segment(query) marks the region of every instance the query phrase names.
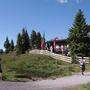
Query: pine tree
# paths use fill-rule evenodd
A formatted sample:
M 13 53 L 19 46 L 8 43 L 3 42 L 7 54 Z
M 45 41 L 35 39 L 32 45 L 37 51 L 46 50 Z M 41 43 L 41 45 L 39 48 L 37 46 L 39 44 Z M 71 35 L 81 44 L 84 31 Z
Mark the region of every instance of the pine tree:
M 69 46 L 71 55 L 73 60 L 71 61 L 73 62 L 77 61 L 75 60 L 76 56 L 75 58 L 76 54 L 78 56 L 85 56 L 87 52 L 87 45 L 85 36 L 87 35 L 87 25 L 85 19 L 85 18 L 82 11 L 80 10 L 79 10 L 75 17 L 74 23 L 70 30 L 69 35 L 69 39 L 68 37 L 69 41 Z
M 13 51 L 14 49 L 14 44 L 13 40 L 11 40 L 10 47 L 10 51 Z
M 29 48 L 30 50 L 30 41 L 29 36 L 27 30 L 25 32 L 25 44 L 26 50 L 25 48 L 26 52 Z
M 0 49 L 0 54 L 3 54 L 4 53 L 3 49 Z
M 36 45 L 37 49 L 41 49 L 41 40 L 42 38 L 40 32 L 38 32 L 37 35 Z
M 88 54 L 87 54 L 90 58 L 90 25 L 87 25 L 87 40 L 88 50 Z
M 22 45 L 23 53 L 25 53 L 30 47 L 30 41 L 29 36 L 27 32 L 27 29 L 26 31 L 24 27 L 22 30 Z
M 22 53 L 25 53 L 26 49 L 26 44 L 25 46 L 26 40 L 26 33 L 24 27 L 22 30 L 22 41 L 21 39 L 22 43 Z
M 20 33 L 19 33 L 17 37 L 17 41 L 16 48 L 16 53 L 18 54 L 22 54 L 23 51 L 22 46 L 22 37 Z
M 21 35 L 19 32 L 17 39 L 17 53 L 21 54 L 26 52 L 30 47 L 30 41 L 29 36 L 26 29 L 24 28 L 23 27 Z
M 31 39 L 31 47 L 32 49 L 36 48 L 37 37 L 36 32 L 37 31 L 32 30 L 31 36 L 30 41 Z
M 8 53 L 9 53 L 10 49 L 10 45 L 8 37 L 6 37 L 6 41 L 4 42 L 5 52 Z

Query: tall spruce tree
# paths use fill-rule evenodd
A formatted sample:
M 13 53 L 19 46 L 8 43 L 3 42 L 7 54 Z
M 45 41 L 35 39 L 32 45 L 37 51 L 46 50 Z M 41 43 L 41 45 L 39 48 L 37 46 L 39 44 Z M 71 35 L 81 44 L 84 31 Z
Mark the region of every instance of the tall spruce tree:
M 0 49 L 0 54 L 3 54 L 4 53 L 3 49 Z
M 26 37 L 25 33 L 25 29 L 23 27 L 22 31 L 22 35 L 21 33 L 22 37 L 22 41 L 21 39 L 22 43 L 22 53 L 25 53 L 26 48 L 25 43 Z
M 21 35 L 19 32 L 17 39 L 17 53 L 21 54 L 26 52 L 30 47 L 30 41 L 29 36 L 26 29 L 24 28 L 23 27 Z
M 88 54 L 87 54 L 90 58 L 90 25 L 87 25 L 87 38 L 88 50 Z
M 69 32 L 69 46 L 72 59 L 72 62 L 76 62 L 76 56 L 75 58 L 76 54 L 78 56 L 85 56 L 87 53 L 87 44 L 86 40 L 87 32 L 87 25 L 85 19 L 85 18 L 82 11 L 81 12 L 81 8 L 77 13 L 75 17 L 74 23 Z
M 10 49 L 10 45 L 8 37 L 6 37 L 6 41 L 4 42 L 5 52 L 8 53 L 9 53 Z
M 41 41 L 42 37 L 40 32 L 38 32 L 37 35 L 36 45 L 37 49 L 41 49 Z
M 16 53 L 18 54 L 22 54 L 23 53 L 22 44 L 22 37 L 20 33 L 19 33 L 17 37 L 17 41 L 16 48 Z
M 26 47 L 25 45 L 26 49 L 25 48 L 26 52 L 29 48 L 30 50 L 30 40 L 27 30 L 25 32 L 25 40 L 26 38 L 25 43 Z
M 30 47 L 30 41 L 29 36 L 26 29 L 24 27 L 22 30 L 22 45 L 23 53 L 25 53 Z
M 13 40 L 11 40 L 10 47 L 10 51 L 13 51 L 14 49 L 14 44 Z
M 36 32 L 37 31 L 32 30 L 31 36 L 30 41 L 31 39 L 31 47 L 32 49 L 36 48 L 37 37 Z

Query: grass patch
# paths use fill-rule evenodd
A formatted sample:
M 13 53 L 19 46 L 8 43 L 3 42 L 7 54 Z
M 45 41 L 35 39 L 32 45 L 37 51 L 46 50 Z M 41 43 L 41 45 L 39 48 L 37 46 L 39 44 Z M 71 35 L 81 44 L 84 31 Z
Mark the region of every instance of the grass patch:
M 90 83 L 89 83 L 85 85 L 83 85 L 77 88 L 79 89 L 76 90 L 90 90 Z
M 90 83 L 84 85 L 80 85 L 76 87 L 65 88 L 67 89 L 64 90 L 90 90 Z
M 47 78 L 53 76 L 57 77 L 60 76 L 64 76 L 71 75 L 71 74 L 79 71 L 79 67 L 76 65 L 71 64 L 61 61 L 56 60 L 48 56 L 42 55 L 26 54 L 24 54 L 17 56 L 15 54 L 11 53 L 9 54 L 5 54 L 0 56 L 2 59 L 3 76 L 5 80 L 12 80 L 18 78 L 27 78 L 31 79 L 35 77 L 36 78 Z

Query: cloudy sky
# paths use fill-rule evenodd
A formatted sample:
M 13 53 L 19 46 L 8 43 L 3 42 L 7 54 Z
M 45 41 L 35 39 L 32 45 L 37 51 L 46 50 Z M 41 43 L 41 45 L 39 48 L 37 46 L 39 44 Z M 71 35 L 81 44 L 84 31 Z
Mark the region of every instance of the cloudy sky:
M 33 29 L 37 31 L 39 31 L 43 34 L 45 31 L 46 37 L 47 41 L 48 40 L 52 39 L 56 37 L 59 37 L 60 39 L 65 38 L 68 36 L 68 32 L 73 22 L 74 17 L 79 8 L 83 10 L 85 15 L 87 19 L 86 20 L 89 25 L 90 23 L 90 9 L 89 11 L 90 5 L 90 0 L 0 0 L 0 48 L 3 48 L 3 44 L 5 40 L 6 36 L 8 36 L 10 40 L 13 39 L 16 43 L 16 37 L 19 32 L 21 32 L 22 28 L 25 27 L 26 27 L 29 33 L 30 34 L 32 30 Z

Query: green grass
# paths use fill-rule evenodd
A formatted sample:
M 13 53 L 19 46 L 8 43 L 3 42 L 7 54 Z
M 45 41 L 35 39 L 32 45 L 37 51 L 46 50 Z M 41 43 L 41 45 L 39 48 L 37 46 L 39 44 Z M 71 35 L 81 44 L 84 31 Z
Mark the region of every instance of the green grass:
M 71 87 L 64 90 L 90 90 L 90 83 L 89 83 L 85 85 L 80 85 L 76 87 Z
M 18 78 L 30 78 L 28 79 L 37 78 L 44 78 L 53 77 L 51 76 L 59 77 L 64 76 L 71 75 L 76 72 L 79 72 L 79 66 L 77 65 L 70 64 L 62 61 L 58 61 L 48 56 L 42 55 L 26 54 L 24 54 L 17 56 L 13 53 L 11 53 L 9 54 L 0 55 L 0 56 L 2 59 L 2 60 L 3 76 L 5 80 L 16 80 Z
M 90 72 L 90 64 L 86 64 L 86 72 Z
M 89 83 L 85 85 L 81 85 L 80 88 L 79 86 L 77 90 L 90 90 L 90 83 Z

